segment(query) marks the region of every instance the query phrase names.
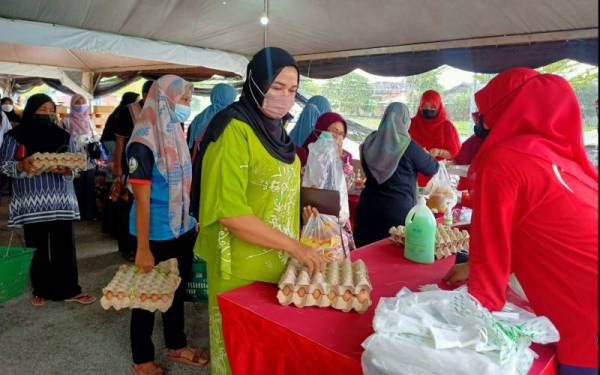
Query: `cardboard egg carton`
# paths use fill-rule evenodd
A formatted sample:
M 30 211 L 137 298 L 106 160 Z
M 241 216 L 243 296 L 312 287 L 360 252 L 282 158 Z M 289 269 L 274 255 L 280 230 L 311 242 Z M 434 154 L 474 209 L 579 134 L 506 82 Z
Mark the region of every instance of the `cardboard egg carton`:
M 86 155 L 83 153 L 72 153 L 68 152 L 62 153 L 41 153 L 37 152 L 31 156 L 34 165 L 40 174 L 49 170 L 53 167 L 66 167 L 72 169 L 77 169 L 82 170 L 86 168 L 87 162 Z
M 311 306 L 324 307 L 330 307 L 347 312 L 354 310 L 360 313 L 365 312 L 371 304 L 370 293 L 372 289 L 366 266 L 361 259 L 353 263 L 348 259 L 328 263 L 325 272 L 315 272 L 311 278 L 306 268 L 291 258 L 278 284 L 279 288 L 277 298 L 280 304 L 285 305 L 293 304 L 298 307 L 307 307 Z
M 139 308 L 153 312 L 157 310 L 164 312 L 168 310 L 172 304 L 175 292 L 181 281 L 179 274 L 177 261 L 174 257 L 160 263 L 147 273 L 141 273 L 135 265 L 121 265 L 113 278 L 107 286 L 102 290 L 103 295 L 100 301 L 102 307 L 107 310 L 112 307 L 116 310 L 127 308 Z
M 435 250 L 435 255 L 436 259 L 441 259 L 454 254 L 462 250 L 469 251 L 469 242 L 470 236 L 468 231 L 461 230 L 444 225 L 438 224 L 436 229 Z M 402 245 L 404 244 L 405 230 L 404 226 L 391 227 L 389 231 L 392 241 L 398 244 Z

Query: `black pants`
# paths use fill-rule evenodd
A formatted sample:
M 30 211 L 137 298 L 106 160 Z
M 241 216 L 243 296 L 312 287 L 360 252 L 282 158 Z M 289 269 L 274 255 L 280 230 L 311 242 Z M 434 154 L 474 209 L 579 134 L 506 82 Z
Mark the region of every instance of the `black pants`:
M 164 330 L 165 345 L 168 349 L 177 350 L 187 346 L 187 341 L 184 329 L 184 297 L 186 284 L 190 277 L 194 246 L 196 238 L 196 232 L 192 230 L 178 238 L 165 241 L 150 241 L 150 249 L 155 259 L 155 264 L 171 258 L 177 258 L 180 276 L 182 280 L 175 294 L 172 306 L 162 315 Z M 155 350 L 152 341 L 152 335 L 154 324 L 154 313 L 140 309 L 133 309 L 131 316 L 130 332 L 133 363 L 138 364 L 154 361 Z
M 119 252 L 126 257 L 133 256 L 136 248 L 136 238 L 130 234 L 129 229 L 130 213 L 133 202 L 133 195 L 129 193 L 129 200 L 127 201 L 120 199 L 115 202 L 115 206 L 117 223 L 117 239 Z
M 72 221 L 51 221 L 24 225 L 24 234 L 27 247 L 36 248 L 31 264 L 30 273 L 33 289 L 33 295 L 47 299 L 58 301 L 73 297 L 81 293 L 81 288 L 78 283 L 78 273 Z
M 74 187 L 82 220 L 93 220 L 96 216 L 96 205 L 95 182 L 96 173 L 94 168 L 86 171 L 82 171 L 79 177 L 74 180 Z

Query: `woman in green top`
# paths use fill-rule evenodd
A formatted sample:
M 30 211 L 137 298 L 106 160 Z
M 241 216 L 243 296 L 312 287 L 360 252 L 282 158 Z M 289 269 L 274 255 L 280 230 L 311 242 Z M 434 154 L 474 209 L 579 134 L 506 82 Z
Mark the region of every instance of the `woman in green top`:
M 314 250 L 298 242 L 300 214 L 299 192 L 300 186 L 300 164 L 295 155 L 295 148 L 284 129 L 284 124 L 290 117 L 288 113 L 293 105 L 299 79 L 299 72 L 293 57 L 283 49 L 270 47 L 262 50 L 255 55 L 247 67 L 247 77 L 240 100 L 218 114 L 209 125 L 195 161 L 194 178 L 201 176 L 199 183 L 200 196 L 199 213 L 200 234 L 196 244 L 196 252 L 206 260 L 208 268 L 211 368 L 213 374 L 231 373 L 224 346 L 219 309 L 216 300 L 216 294 L 257 281 L 277 283 L 289 256 L 296 258 L 311 270 L 322 270 L 324 266 L 320 258 Z

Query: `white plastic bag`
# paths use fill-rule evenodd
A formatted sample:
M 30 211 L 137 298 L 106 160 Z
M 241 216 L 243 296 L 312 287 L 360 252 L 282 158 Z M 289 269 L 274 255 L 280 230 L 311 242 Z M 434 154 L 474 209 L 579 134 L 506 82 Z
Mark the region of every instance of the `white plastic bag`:
M 547 318 L 534 315 L 509 303 L 500 313 L 492 314 L 468 294 L 465 286 L 452 291 L 437 290 L 430 288 L 425 292 L 413 293 L 404 287 L 395 298 L 382 298 L 377 307 L 373 323 L 375 332 L 363 344 L 365 351 L 362 357 L 363 372 L 367 375 L 382 374 L 413 375 L 418 374 L 447 375 L 450 368 L 453 375 L 526 375 L 532 365 L 535 354 L 529 347 L 532 342 L 544 344 L 559 341 L 558 331 Z
M 302 180 L 302 186 L 307 187 L 330 190 L 334 190 L 340 192 L 340 202 L 341 208 L 339 216 L 340 222 L 345 225 L 349 218 L 349 208 L 347 186 L 343 170 L 343 163 L 337 152 L 337 147 L 334 139 L 329 133 L 323 132 L 317 141 L 309 145 L 309 153 Z

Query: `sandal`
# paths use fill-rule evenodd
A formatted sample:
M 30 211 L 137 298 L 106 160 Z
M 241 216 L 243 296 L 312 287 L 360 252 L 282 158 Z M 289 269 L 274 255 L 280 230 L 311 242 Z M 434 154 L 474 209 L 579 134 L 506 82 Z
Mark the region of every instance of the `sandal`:
M 31 299 L 31 304 L 36 307 L 40 307 L 45 305 L 45 299 L 41 297 L 33 295 Z
M 167 357 L 169 361 L 185 364 L 191 366 L 200 368 L 205 366 L 210 362 L 208 353 L 204 350 L 200 350 L 188 348 L 183 348 L 178 350 L 169 350 Z M 191 353 L 191 359 L 187 356 L 182 355 L 185 353 Z
M 79 303 L 85 305 L 91 304 L 95 302 L 96 301 L 96 297 L 91 296 L 87 294 L 82 293 L 72 298 L 65 299 L 64 302 L 71 303 Z
M 130 369 L 132 374 L 135 375 L 165 375 L 166 371 L 154 363 L 153 362 L 154 367 L 148 371 L 144 371 L 140 369 L 142 365 L 138 365 L 136 364 L 132 365 Z

